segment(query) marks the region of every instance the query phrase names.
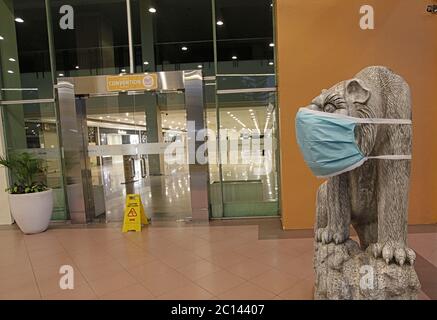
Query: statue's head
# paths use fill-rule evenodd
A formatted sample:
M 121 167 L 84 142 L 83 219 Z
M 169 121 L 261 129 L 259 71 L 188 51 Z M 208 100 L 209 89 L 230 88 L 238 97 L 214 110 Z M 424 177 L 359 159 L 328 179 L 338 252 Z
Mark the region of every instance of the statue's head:
M 322 90 L 321 94 L 312 100 L 311 104 L 307 107 L 313 110 L 331 113 L 335 113 L 347 115 L 355 117 L 361 117 L 363 116 L 360 110 L 365 107 L 370 98 L 371 92 L 360 79 L 352 79 L 351 80 L 343 81 L 326 90 Z

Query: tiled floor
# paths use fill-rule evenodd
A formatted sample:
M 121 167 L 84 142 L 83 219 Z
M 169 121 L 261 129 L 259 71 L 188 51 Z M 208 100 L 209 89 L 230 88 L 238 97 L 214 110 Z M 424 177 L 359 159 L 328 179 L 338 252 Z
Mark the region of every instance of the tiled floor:
M 312 267 L 312 240 L 310 231 L 282 232 L 277 220 L 254 221 L 233 223 L 212 223 L 208 226 L 175 225 L 165 226 L 155 224 L 138 233 L 122 234 L 118 225 L 102 225 L 95 227 L 52 227 L 47 232 L 36 235 L 24 235 L 14 227 L 1 228 L 0 233 L 0 299 L 262 299 L 312 299 L 313 276 Z M 437 256 L 437 233 L 432 229 L 427 232 L 414 232 L 410 234 L 410 244 L 419 253 L 416 268 L 422 283 L 421 299 L 437 298 L 436 274 Z M 74 269 L 75 290 L 61 290 L 59 286 L 59 268 L 63 265 L 71 265 Z

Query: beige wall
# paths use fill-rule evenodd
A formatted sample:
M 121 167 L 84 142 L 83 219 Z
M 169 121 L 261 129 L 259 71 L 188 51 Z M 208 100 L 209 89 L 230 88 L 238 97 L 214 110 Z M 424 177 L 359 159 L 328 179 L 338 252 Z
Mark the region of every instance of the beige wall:
M 404 77 L 411 86 L 413 102 L 414 137 L 409 219 L 410 224 L 428 224 L 437 222 L 437 39 L 437 16 L 426 13 L 426 6 L 434 1 L 428 0 L 277 0 L 276 15 L 280 120 L 281 183 L 283 225 L 285 229 L 312 228 L 315 212 L 315 196 L 317 188 L 321 181 L 314 178 L 304 162 L 295 141 L 294 124 L 295 113 L 300 106 L 306 105 L 325 88 L 351 77 L 363 68 L 370 65 L 385 65 Z M 359 28 L 360 7 L 366 4 L 372 5 L 375 10 L 375 30 L 364 31 Z
M 10 214 L 8 198 L 8 194 L 4 191 L 8 184 L 6 169 L 2 167 L 0 170 L 0 225 L 11 224 L 13 221 Z M 3 127 L 2 116 L 0 112 L 0 155 L 3 156 L 5 155 L 5 147 L 3 133 L 2 129 Z

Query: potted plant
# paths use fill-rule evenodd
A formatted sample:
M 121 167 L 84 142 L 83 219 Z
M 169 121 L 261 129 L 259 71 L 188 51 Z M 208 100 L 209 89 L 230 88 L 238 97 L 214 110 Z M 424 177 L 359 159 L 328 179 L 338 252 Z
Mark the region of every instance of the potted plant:
M 20 229 L 26 234 L 31 234 L 43 232 L 48 228 L 53 208 L 53 202 L 52 189 L 49 189 L 43 182 L 46 170 L 41 159 L 36 158 L 30 153 L 22 152 L 24 153 L 11 153 L 7 158 L 0 157 L 0 165 L 7 167 L 10 171 L 14 182 L 12 186 L 6 190 L 9 194 L 9 202 L 12 215 Z

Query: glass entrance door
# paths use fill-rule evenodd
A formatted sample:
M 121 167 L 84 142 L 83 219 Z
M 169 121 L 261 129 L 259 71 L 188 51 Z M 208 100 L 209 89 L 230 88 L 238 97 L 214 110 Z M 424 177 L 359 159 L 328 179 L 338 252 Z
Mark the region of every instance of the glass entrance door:
M 114 222 L 123 220 L 123 211 L 127 192 L 140 194 L 147 214 L 154 220 L 183 220 L 191 217 L 191 204 L 189 178 L 189 168 L 186 161 L 175 161 L 175 154 L 166 154 L 166 148 L 171 144 L 177 144 L 179 148 L 178 156 L 186 157 L 186 109 L 183 91 L 167 93 L 150 92 L 134 93 L 122 93 L 112 96 L 88 97 L 85 102 L 87 113 L 86 118 L 88 133 L 88 150 L 92 182 L 92 189 L 94 201 L 94 219 L 98 221 Z

